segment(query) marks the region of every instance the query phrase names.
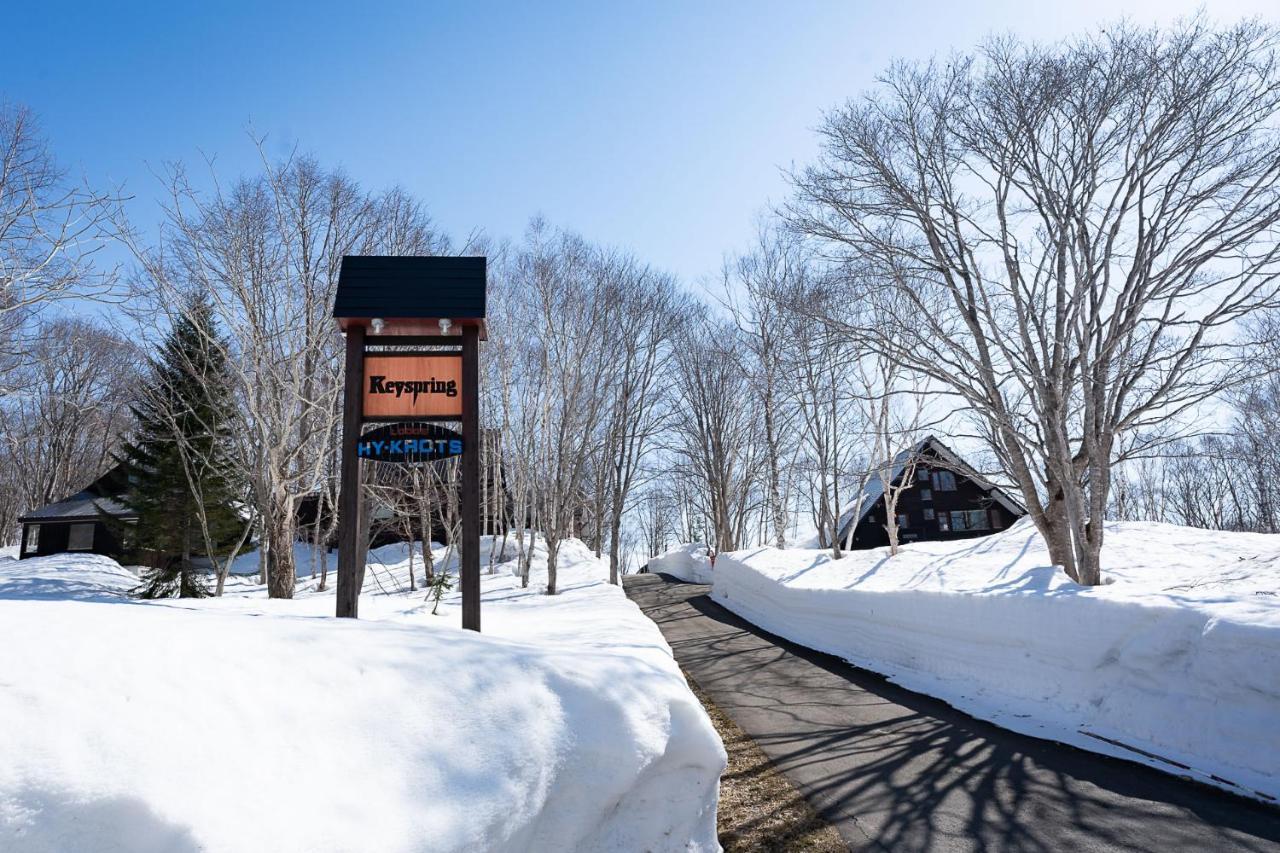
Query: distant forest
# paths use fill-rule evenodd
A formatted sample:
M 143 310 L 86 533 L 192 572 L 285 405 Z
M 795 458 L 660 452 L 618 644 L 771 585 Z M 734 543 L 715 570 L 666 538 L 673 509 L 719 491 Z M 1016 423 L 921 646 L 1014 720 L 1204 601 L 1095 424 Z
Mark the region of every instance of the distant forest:
M 575 536 L 612 560 L 615 578 L 677 541 L 701 541 L 722 552 L 763 543 L 787 548 L 805 533 L 839 554 L 839 514 L 896 455 L 935 433 L 1020 497 L 1056 561 L 1083 584 L 1099 583 L 1104 518 L 1145 519 L 1224 529 L 1276 532 L 1280 523 L 1280 84 L 1275 31 L 1255 21 L 1218 29 L 1196 19 L 1166 30 L 1123 25 L 1047 46 L 1003 37 L 945 61 L 890 66 L 879 85 L 822 116 L 820 156 L 791 174 L 792 194 L 765 218 L 753 246 L 727 260 L 718 279 L 696 290 L 632 253 L 536 218 L 518 240 L 443 234 L 420 199 L 399 188 L 374 188 L 311 157 L 262 158 L 259 172 L 200 183 L 178 164 L 162 175 L 160 230 L 140 230 L 110 193 L 76 183 L 59 166 L 32 105 L 0 104 L 0 531 L 13 544 L 20 514 L 73 493 L 110 468 L 137 427 L 135 411 L 159 392 L 149 358 L 193 303 L 209 306 L 209 337 L 230 371 L 228 428 L 216 443 L 273 595 L 290 596 L 296 576 L 324 572 L 323 565 L 295 565 L 295 541 L 329 542 L 336 521 L 343 343 L 330 311 L 343 255 L 487 255 L 490 305 L 482 371 L 486 531 L 518 530 L 517 552 L 528 555 L 527 530 L 546 538 L 553 574 L 558 543 Z M 366 466 L 371 500 L 427 528 L 457 531 L 457 459 L 416 468 Z M 100 261 L 109 243 L 131 258 L 118 268 Z M 174 437 L 182 454 L 213 453 Z

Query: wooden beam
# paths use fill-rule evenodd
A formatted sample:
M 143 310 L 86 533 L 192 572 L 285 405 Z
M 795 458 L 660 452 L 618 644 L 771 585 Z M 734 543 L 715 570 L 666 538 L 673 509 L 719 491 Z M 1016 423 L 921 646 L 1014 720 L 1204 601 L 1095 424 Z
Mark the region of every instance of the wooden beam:
M 346 345 L 343 422 L 340 451 L 341 471 L 339 506 L 339 550 L 336 613 L 338 617 L 357 618 L 359 597 L 364 573 L 366 550 L 362 537 L 361 512 L 362 493 L 361 480 L 361 461 L 356 454 L 356 445 L 362 426 L 363 370 L 365 331 L 363 327 L 354 325 L 347 330 Z
M 452 350 L 457 351 L 461 346 L 460 336 L 384 334 L 367 338 L 367 345 L 370 349 L 395 347 L 416 346 L 427 347 L 444 351 Z
M 463 327 L 462 334 L 462 422 L 463 450 L 461 466 L 461 500 L 462 522 L 461 567 L 462 628 L 480 632 L 480 557 L 479 552 L 481 519 L 480 492 L 481 449 L 479 418 L 479 328 L 473 325 Z

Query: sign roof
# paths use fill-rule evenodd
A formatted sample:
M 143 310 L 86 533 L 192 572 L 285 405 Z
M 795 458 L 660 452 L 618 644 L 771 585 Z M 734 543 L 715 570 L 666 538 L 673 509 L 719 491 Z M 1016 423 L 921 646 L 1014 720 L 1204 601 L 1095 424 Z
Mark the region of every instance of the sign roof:
M 340 271 L 333 313 L 334 318 L 448 318 L 456 320 L 481 319 L 485 318 L 487 258 L 483 257 L 409 256 L 344 256 Z

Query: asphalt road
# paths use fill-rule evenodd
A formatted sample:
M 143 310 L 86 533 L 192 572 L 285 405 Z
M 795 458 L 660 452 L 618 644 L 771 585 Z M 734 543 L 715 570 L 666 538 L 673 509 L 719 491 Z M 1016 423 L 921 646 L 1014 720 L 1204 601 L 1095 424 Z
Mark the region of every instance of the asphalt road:
M 897 687 L 879 676 L 764 632 L 711 601 L 708 586 L 682 583 L 660 575 L 643 574 L 625 578 L 626 593 L 658 624 L 688 675 L 751 737 L 856 850 L 904 851 L 1280 851 L 1280 810 L 1133 764 L 1006 731 L 962 713 L 940 701 Z

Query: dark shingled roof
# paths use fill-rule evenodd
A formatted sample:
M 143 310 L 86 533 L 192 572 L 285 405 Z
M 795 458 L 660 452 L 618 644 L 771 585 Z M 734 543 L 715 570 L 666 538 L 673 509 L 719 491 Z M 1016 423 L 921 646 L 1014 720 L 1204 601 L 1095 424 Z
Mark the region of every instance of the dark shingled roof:
M 913 447 L 899 453 L 893 460 L 891 483 L 898 480 L 912 456 L 920 456 L 928 449 L 932 449 L 951 471 L 966 477 L 988 493 L 991 498 L 1017 517 L 1026 516 L 1027 510 L 1004 490 L 984 478 L 953 451 L 931 434 Z M 859 524 L 885 493 L 885 485 L 879 474 L 872 474 L 868 480 L 861 495 L 844 508 L 840 516 L 838 538 L 842 539 L 847 536 L 849 523 Z
M 19 522 L 40 522 L 90 520 L 100 519 L 99 509 L 103 512 L 124 520 L 137 519 L 137 513 L 114 499 L 101 496 L 86 490 L 61 501 L 36 509 L 20 518 Z
M 377 317 L 477 319 L 485 317 L 486 257 L 349 256 L 343 256 L 333 313 L 334 318 L 373 318 Z
M 54 503 L 34 509 L 17 520 L 21 523 L 30 522 L 74 521 L 93 520 L 100 518 L 99 510 L 125 520 L 137 520 L 137 513 L 123 504 L 119 499 L 128 487 L 129 478 L 124 465 L 118 464 L 78 492 Z

